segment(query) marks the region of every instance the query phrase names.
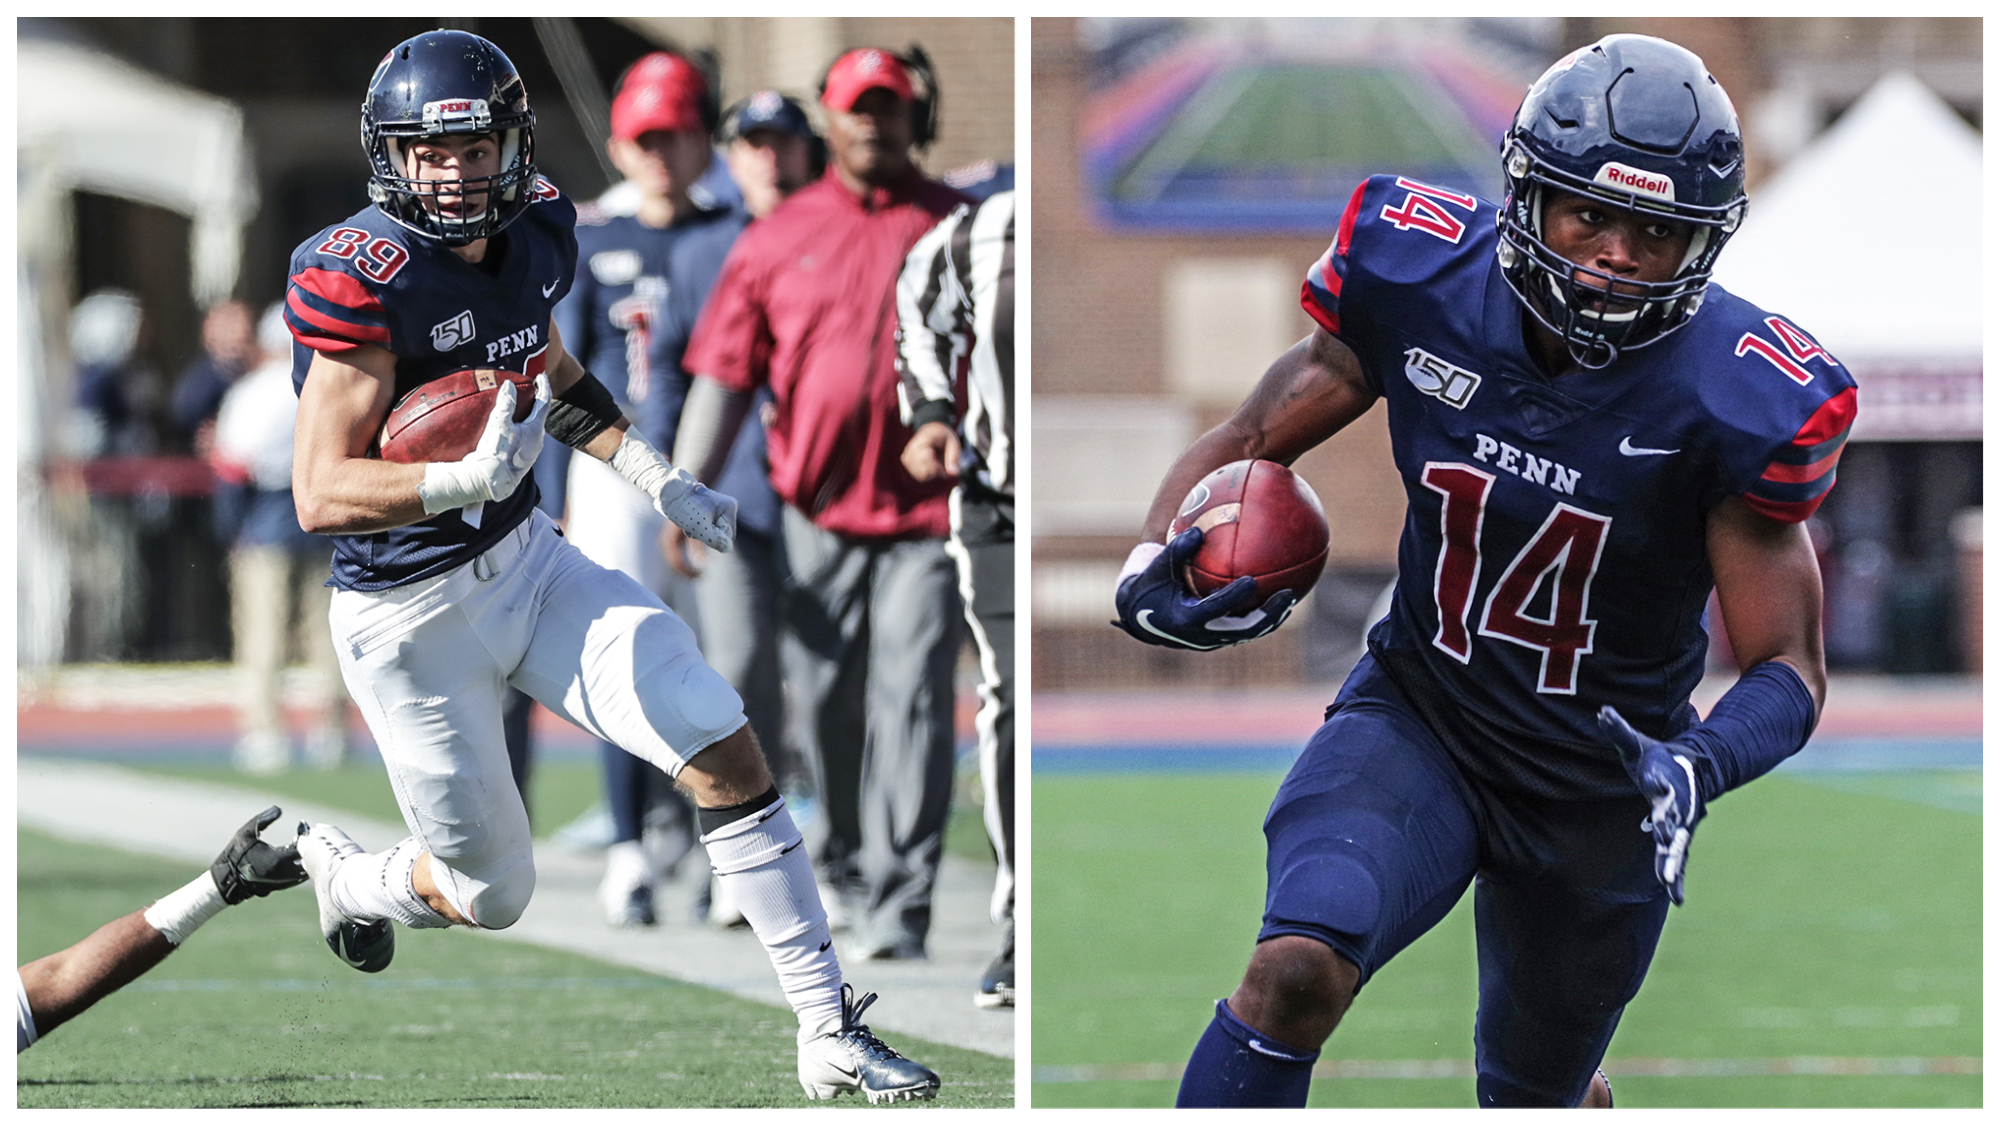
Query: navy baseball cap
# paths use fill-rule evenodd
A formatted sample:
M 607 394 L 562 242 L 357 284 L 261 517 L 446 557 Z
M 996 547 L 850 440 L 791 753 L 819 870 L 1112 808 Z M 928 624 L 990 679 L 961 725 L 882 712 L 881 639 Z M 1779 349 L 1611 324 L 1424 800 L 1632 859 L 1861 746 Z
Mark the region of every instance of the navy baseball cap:
M 757 130 L 770 130 L 810 139 L 815 133 L 800 102 L 775 90 L 763 90 L 745 99 L 732 109 L 724 121 L 724 140 L 733 140 Z

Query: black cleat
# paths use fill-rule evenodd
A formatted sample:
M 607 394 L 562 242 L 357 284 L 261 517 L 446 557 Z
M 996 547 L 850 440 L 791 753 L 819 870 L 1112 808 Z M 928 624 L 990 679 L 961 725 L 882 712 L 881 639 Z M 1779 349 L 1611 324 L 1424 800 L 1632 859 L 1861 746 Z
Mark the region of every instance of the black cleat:
M 876 997 L 873 992 L 855 1002 L 852 985 L 842 984 L 842 1025 L 836 1030 L 809 1040 L 799 1048 L 798 1078 L 809 1099 L 830 1100 L 845 1092 L 861 1092 L 871 1104 L 904 1100 L 929 1100 L 935 1098 L 941 1082 L 935 1073 L 883 1044 L 858 1019 Z

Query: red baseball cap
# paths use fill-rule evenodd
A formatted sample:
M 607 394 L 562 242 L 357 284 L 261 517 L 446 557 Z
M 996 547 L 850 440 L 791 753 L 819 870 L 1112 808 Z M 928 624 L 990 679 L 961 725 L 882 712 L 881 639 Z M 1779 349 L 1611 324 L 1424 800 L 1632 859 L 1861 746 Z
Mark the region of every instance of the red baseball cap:
M 842 112 L 850 112 L 858 98 L 869 89 L 880 87 L 889 90 L 903 101 L 913 100 L 913 88 L 904 66 L 890 53 L 874 48 L 860 48 L 843 54 L 829 69 L 821 100 L 826 106 Z
M 707 93 L 707 82 L 698 68 L 683 57 L 656 51 L 642 58 L 628 70 L 612 103 L 610 115 L 611 132 L 617 138 L 630 141 L 649 131 L 706 130 L 700 106 Z

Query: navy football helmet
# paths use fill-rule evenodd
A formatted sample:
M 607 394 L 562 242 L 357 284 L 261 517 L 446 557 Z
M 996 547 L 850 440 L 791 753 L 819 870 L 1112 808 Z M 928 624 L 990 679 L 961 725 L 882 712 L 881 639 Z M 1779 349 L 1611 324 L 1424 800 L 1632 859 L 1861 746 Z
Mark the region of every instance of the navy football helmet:
M 1508 196 L 1498 216 L 1498 258 L 1507 281 L 1535 318 L 1566 341 L 1572 358 L 1588 368 L 1604 367 L 1622 351 L 1652 344 L 1685 324 L 1699 309 L 1715 260 L 1746 214 L 1742 139 L 1735 111 L 1726 94 L 1696 55 L 1663 39 L 1619 33 L 1572 53 L 1543 74 L 1530 88 L 1505 139 L 1502 157 Z M 1584 195 L 1616 208 L 1693 227 L 1689 250 L 1673 279 L 1645 284 L 1583 267 L 1558 255 L 1543 242 L 1543 216 L 1550 189 Z M 1603 295 L 1615 280 L 1619 299 L 1606 303 Z
M 533 116 L 522 81 L 511 61 L 491 42 L 464 31 L 438 30 L 411 37 L 387 54 L 374 72 L 362 110 L 361 135 L 371 168 L 369 198 L 391 219 L 418 234 L 452 247 L 493 236 L 520 217 L 531 203 L 537 173 L 534 165 Z M 494 133 L 500 149 L 500 170 L 496 175 L 452 182 L 462 199 L 458 215 L 443 214 L 431 200 L 437 181 L 418 180 L 408 162 L 407 145 L 413 140 L 450 134 Z

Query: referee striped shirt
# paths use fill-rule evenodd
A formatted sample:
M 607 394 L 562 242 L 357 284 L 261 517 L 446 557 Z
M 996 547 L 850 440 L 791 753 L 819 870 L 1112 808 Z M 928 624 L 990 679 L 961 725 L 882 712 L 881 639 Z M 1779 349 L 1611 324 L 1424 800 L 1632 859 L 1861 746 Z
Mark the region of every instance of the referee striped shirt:
M 960 472 L 986 488 L 1010 496 L 1013 492 L 1013 265 L 1014 191 L 1006 190 L 956 210 L 919 240 L 908 256 L 897 286 L 899 399 L 903 421 L 913 429 L 933 420 L 956 424 L 966 456 Z M 964 410 L 958 410 L 954 391 L 958 370 L 969 357 Z

